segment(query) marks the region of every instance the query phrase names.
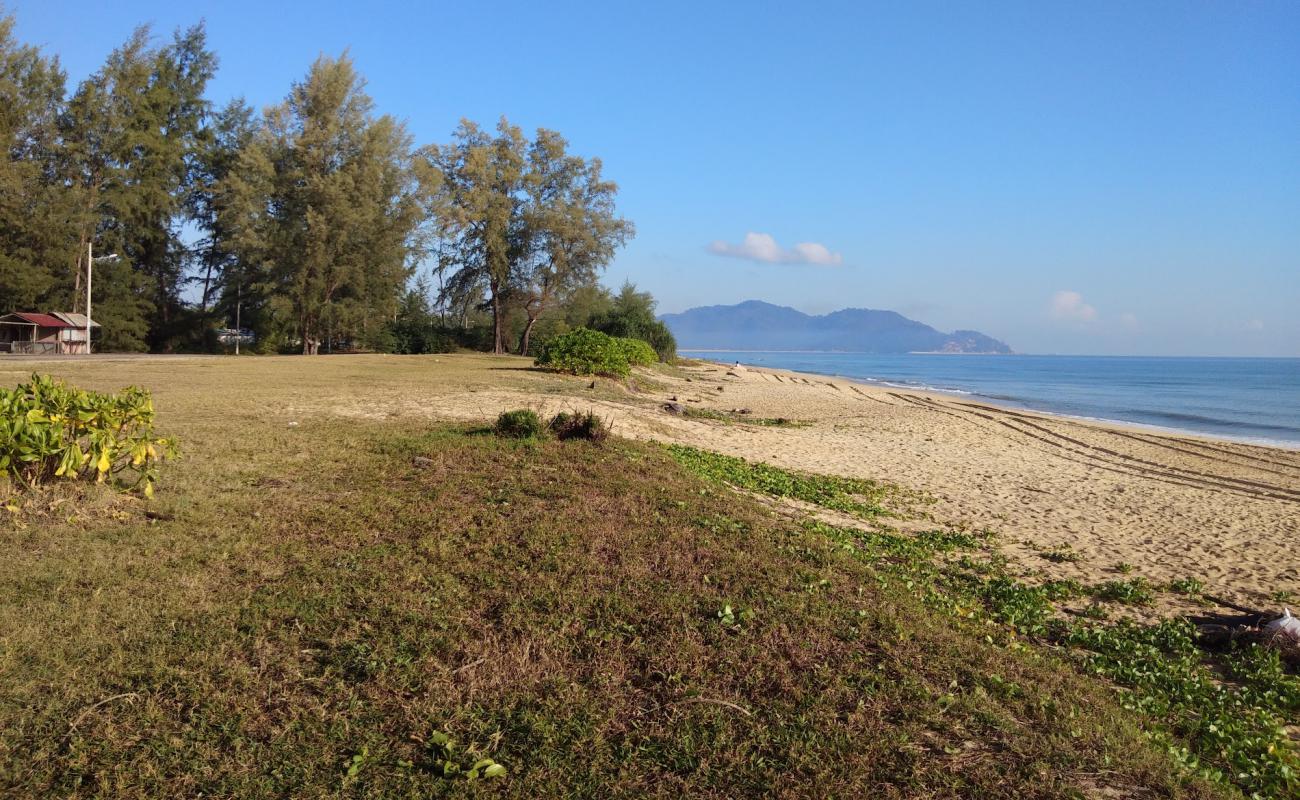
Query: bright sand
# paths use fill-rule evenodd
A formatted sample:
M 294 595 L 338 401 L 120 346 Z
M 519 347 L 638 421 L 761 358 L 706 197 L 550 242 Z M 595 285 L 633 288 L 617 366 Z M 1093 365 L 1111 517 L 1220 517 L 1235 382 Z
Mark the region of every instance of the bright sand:
M 438 414 L 470 420 L 513 405 L 532 405 L 543 411 L 594 408 L 612 417 L 618 434 L 682 443 L 801 470 L 877 479 L 923 491 L 938 500 L 930 511 L 938 521 L 994 531 L 1003 551 L 1028 569 L 1089 582 L 1139 575 L 1157 584 L 1190 576 L 1203 580 L 1209 595 L 1254 609 L 1277 609 L 1274 594 L 1286 591 L 1300 598 L 1300 452 L 1148 431 L 1003 409 L 962 398 L 892 390 L 777 370 L 700 365 L 682 371 L 693 379 L 655 377 L 656 389 L 622 400 L 577 400 L 482 391 L 438 400 Z M 785 417 L 812 423 L 802 428 L 767 427 L 677 416 L 661 408 L 671 396 L 687 407 L 724 411 L 747 408 L 753 417 Z M 1053 561 L 1041 555 L 1064 546 L 1075 551 L 1078 561 Z

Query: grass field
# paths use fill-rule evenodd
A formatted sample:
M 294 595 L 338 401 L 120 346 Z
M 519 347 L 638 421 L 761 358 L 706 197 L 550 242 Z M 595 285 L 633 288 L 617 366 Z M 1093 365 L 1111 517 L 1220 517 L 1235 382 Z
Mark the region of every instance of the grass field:
M 415 397 L 433 406 L 453 391 L 577 393 L 588 384 L 532 371 L 517 359 L 341 357 L 60 362 L 41 369 L 102 390 L 136 382 L 154 390 L 160 432 L 179 437 L 183 458 L 166 466 L 154 501 L 118 498 L 99 490 L 54 491 L 8 520 L 0 590 L 0 794 L 24 797 L 740 797 L 1229 797 L 1235 789 L 1204 781 L 1175 761 L 1106 683 L 1080 674 L 1046 649 L 1019 647 L 988 620 L 961 622 L 839 536 L 796 521 L 724 486 L 661 446 L 616 439 L 606 443 L 501 441 L 480 424 L 429 422 L 359 413 L 372 398 Z M 829 507 L 870 518 L 888 510 L 890 487 L 836 483 Z M 504 776 L 470 780 L 465 772 L 486 758 L 504 768 Z M 9 385 L 31 369 L 0 362 Z M 754 489 L 788 485 L 756 472 Z

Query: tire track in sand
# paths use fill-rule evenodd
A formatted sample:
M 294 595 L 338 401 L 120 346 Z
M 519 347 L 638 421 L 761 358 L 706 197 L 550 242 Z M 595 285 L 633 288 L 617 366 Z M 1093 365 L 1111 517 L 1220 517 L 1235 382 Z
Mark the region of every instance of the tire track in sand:
M 1024 437 L 1041 442 L 1051 448 L 1044 451 L 1074 463 L 1123 475 L 1192 488 L 1222 491 L 1256 499 L 1260 498 L 1296 502 L 1300 500 L 1247 487 L 1228 485 L 1209 479 L 1169 472 L 1169 467 L 1157 464 L 1155 469 L 1125 462 L 1121 453 L 1119 461 L 1106 458 L 1103 454 L 1110 451 L 1084 444 L 1084 449 L 1063 445 L 1053 437 L 1071 440 L 1044 428 L 1045 436 L 1020 427 L 1007 420 L 973 410 L 937 403 L 927 398 L 917 398 L 891 393 L 891 395 L 916 407 L 955 417 L 974 425 L 969 415 L 998 424 Z M 980 405 L 972 408 L 987 408 Z
M 986 406 L 967 403 L 940 404 L 928 398 L 920 398 L 925 404 L 936 407 L 957 407 L 966 412 L 1016 429 L 1016 425 L 991 415 L 998 414 L 1014 418 L 1019 424 L 1039 432 L 1040 436 L 1021 430 L 1023 434 L 1040 438 L 1044 436 L 1071 444 L 1074 448 L 1066 448 L 1054 440 L 1049 443 L 1095 459 L 1121 463 L 1139 473 L 1150 472 L 1211 488 L 1234 491 L 1253 496 L 1300 503 L 1300 491 L 1260 481 L 1212 474 L 1153 461 L 1092 444 L 1052 430 L 1034 421 L 1027 415 Z
M 1089 449 L 1112 457 L 1129 461 L 1151 468 L 1181 473 L 1189 479 L 1196 479 L 1234 485 L 1238 488 L 1272 494 L 1279 499 L 1286 499 L 1300 503 L 1300 490 L 1293 489 L 1261 481 L 1214 474 L 1149 460 L 1086 442 L 1050 429 L 1038 423 L 1034 418 L 1027 415 L 986 406 L 966 403 L 953 404 L 1004 414 L 1015 418 L 1022 424 L 1050 436 L 1055 437 L 1080 447 Z

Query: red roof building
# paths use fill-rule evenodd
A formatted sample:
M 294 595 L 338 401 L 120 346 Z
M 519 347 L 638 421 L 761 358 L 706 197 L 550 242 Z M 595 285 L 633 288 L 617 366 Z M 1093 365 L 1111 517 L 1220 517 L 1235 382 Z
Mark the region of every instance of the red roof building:
M 88 352 L 86 337 L 86 315 L 64 312 L 49 314 L 34 312 L 14 312 L 0 317 L 0 352 L 31 354 L 84 354 Z M 95 328 L 100 326 L 91 320 L 90 327 Z

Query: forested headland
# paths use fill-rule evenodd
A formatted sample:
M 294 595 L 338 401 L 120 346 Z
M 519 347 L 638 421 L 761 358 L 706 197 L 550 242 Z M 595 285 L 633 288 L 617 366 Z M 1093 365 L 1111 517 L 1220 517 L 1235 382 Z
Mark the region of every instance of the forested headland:
M 616 209 L 618 186 L 604 175 L 600 159 L 573 154 L 561 133 L 541 128 L 530 135 L 503 117 L 491 128 L 466 120 L 442 143 L 417 144 L 398 117 L 378 110 L 348 54 L 319 57 L 277 104 L 258 111 L 241 97 L 218 107 L 206 95 L 220 62 L 200 24 L 164 39 L 142 26 L 88 78 L 72 86 L 57 56 L 15 39 L 14 20 L 0 9 L 0 135 L 7 148 L 0 165 L 0 311 L 85 310 L 87 258 L 107 253 L 119 258 L 94 262 L 92 302 L 99 351 L 225 352 L 221 331 L 247 330 L 255 352 L 440 352 L 460 347 L 527 354 L 555 334 L 581 325 L 650 342 L 663 359 L 675 355 L 671 334 L 654 316 L 654 299 L 630 284 L 613 293 L 598 278 L 635 229 Z

